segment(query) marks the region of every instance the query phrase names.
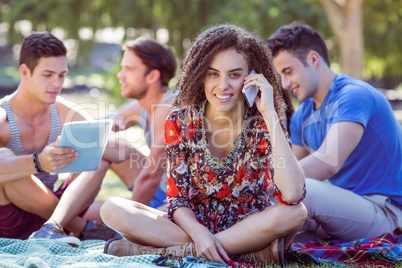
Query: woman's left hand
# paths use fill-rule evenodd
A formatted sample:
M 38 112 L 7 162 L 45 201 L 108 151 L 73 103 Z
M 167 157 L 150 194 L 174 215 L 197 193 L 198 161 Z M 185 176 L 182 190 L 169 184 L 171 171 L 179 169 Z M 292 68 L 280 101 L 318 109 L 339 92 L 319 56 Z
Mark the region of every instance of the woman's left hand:
M 255 101 L 256 105 L 261 114 L 264 114 L 268 112 L 270 113 L 275 112 L 274 105 L 273 92 L 273 88 L 272 86 L 265 77 L 261 74 L 251 74 L 247 76 L 246 75 L 244 84 L 247 90 L 250 86 L 254 85 L 258 87 L 261 92 L 261 97 L 256 96 Z

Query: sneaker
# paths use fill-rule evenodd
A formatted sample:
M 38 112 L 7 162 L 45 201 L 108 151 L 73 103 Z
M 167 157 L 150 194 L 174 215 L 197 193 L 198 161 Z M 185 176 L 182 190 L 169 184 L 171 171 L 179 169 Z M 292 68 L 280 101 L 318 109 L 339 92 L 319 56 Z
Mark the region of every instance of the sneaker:
M 44 224 L 39 230 L 34 232 L 30 235 L 28 239 L 51 239 L 63 242 L 68 244 L 74 247 L 77 247 L 81 245 L 81 241 L 77 238 L 73 236 L 69 236 L 64 232 L 62 227 L 56 223 L 47 223 L 49 224 Z
M 106 241 L 115 238 L 122 238 L 122 236 L 118 233 L 104 224 L 96 222 L 97 221 L 90 221 L 88 220 L 84 228 L 84 229 L 79 237 L 82 240 L 89 240 L 93 239 L 104 240 Z

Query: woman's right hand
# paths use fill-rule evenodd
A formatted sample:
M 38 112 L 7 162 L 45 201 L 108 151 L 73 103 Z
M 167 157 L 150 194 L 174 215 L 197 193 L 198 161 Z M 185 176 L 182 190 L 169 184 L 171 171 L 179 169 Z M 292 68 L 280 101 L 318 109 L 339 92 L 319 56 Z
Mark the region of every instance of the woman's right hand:
M 192 238 L 194 242 L 196 251 L 197 252 L 197 256 L 205 259 L 211 261 L 218 262 L 224 264 L 228 263 L 230 259 L 227 254 L 223 247 L 217 238 L 211 233 L 203 226 L 204 230 L 199 232 Z
M 194 242 L 196 252 L 198 257 L 201 257 L 207 260 L 212 261 L 218 262 L 224 264 L 228 263 L 230 259 L 227 254 L 223 247 L 217 238 L 204 226 L 198 222 L 193 211 L 187 207 L 181 207 L 174 211 L 173 216 L 174 221 L 188 234 L 190 239 Z

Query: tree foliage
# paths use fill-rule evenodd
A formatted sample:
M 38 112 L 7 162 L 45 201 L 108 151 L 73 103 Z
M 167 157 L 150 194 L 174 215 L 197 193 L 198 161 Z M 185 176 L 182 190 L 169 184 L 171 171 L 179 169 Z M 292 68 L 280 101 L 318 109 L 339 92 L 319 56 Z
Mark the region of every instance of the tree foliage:
M 402 51 L 401 47 L 402 41 L 402 2 L 398 0 L 365 0 L 363 19 L 364 29 L 365 54 L 366 64 L 366 77 L 378 78 L 382 78 L 385 87 L 389 88 L 402 83 Z
M 32 24 L 32 30 L 51 30 L 56 28 L 63 29 L 67 38 L 75 39 L 79 47 L 78 59 L 86 59 L 91 48 L 93 39 L 83 41 L 79 33 L 82 28 L 91 29 L 93 33 L 106 27 L 120 27 L 125 29 L 125 39 L 131 39 L 143 34 L 156 38 L 158 29 L 163 28 L 168 30 L 169 34 L 168 45 L 173 48 L 178 58 L 182 58 L 195 36 L 207 26 L 224 23 L 233 23 L 247 28 L 253 31 L 264 40 L 281 26 L 296 20 L 309 24 L 318 30 L 329 43 L 329 50 L 332 62 L 340 62 L 339 42 L 331 28 L 320 0 L 212 0 L 26 0 L 22 1 L 14 0 L 0 0 L 0 22 L 6 22 L 9 26 L 7 40 L 12 44 L 21 42 L 23 35 L 16 26 L 20 20 L 29 20 Z M 402 61 L 400 45 L 402 37 L 402 5 L 400 0 L 363 0 L 364 71 L 365 78 L 382 78 L 387 80 L 387 86 L 394 86 L 401 82 L 402 72 Z M 80 60 L 76 62 L 80 66 L 85 66 L 86 60 Z

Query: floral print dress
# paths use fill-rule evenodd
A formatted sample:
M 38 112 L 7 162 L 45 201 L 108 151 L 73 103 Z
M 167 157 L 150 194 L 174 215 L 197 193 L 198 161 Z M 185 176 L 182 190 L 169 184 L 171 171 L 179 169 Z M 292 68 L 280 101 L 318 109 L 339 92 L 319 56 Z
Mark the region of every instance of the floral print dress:
M 171 112 L 165 123 L 165 137 L 167 157 L 167 180 L 168 216 L 172 219 L 173 212 L 180 207 L 187 207 L 193 210 L 198 221 L 213 233 L 217 233 L 230 227 L 249 215 L 263 210 L 270 205 L 267 189 L 268 183 L 274 183 L 273 159 L 268 130 L 262 116 L 249 116 L 249 110 L 246 111 L 242 131 L 237 138 L 229 155 L 221 162 L 215 161 L 208 148 L 204 123 L 205 102 L 199 105 L 187 106 Z M 276 198 L 281 202 L 286 203 L 277 189 L 274 184 L 276 191 Z M 284 129 L 287 139 L 290 145 L 290 139 Z

